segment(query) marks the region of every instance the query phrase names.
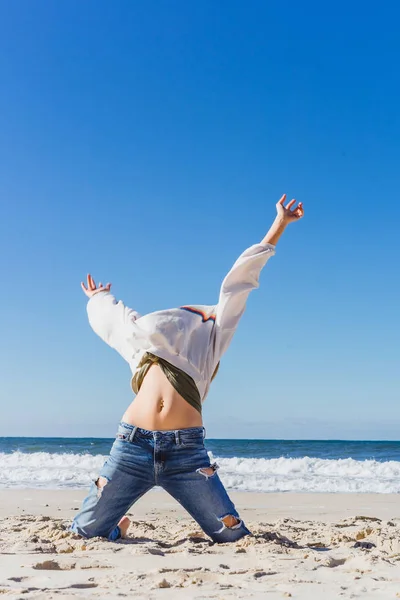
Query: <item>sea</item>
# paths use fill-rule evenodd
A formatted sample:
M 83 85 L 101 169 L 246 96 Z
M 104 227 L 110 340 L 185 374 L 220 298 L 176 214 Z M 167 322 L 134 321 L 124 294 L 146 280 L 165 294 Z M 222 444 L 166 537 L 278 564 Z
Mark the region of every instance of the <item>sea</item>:
M 215 439 L 206 439 L 206 445 L 210 456 L 220 467 L 219 474 L 227 489 L 253 492 L 382 493 L 400 493 L 400 441 L 335 441 Z M 110 450 L 114 439 L 98 438 L 32 438 L 2 437 L 0 441 L 0 488 L 86 488 L 96 476 Z

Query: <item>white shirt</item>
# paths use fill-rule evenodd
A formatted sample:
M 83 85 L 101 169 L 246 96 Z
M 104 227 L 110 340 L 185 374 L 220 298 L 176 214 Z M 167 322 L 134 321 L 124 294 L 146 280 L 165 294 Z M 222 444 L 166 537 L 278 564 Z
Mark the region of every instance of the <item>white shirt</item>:
M 275 254 L 275 246 L 258 244 L 250 247 L 241 254 L 223 281 L 217 305 L 194 305 L 158 311 L 142 316 L 119 301 L 109 292 L 99 292 L 89 300 L 87 308 L 90 325 L 99 336 L 128 362 L 134 375 L 144 352 L 149 352 L 166 360 L 192 377 L 199 391 L 202 403 L 207 395 L 213 373 L 217 364 L 229 345 L 244 310 L 249 293 L 259 286 L 259 274 L 269 258 Z

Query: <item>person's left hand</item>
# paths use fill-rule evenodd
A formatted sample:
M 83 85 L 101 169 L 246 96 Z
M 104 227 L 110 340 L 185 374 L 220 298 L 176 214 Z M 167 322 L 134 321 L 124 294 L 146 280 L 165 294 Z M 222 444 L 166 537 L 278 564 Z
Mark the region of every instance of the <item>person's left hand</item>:
M 303 203 L 300 201 L 296 207 L 296 199 L 291 200 L 285 207 L 286 195 L 285 193 L 278 202 L 276 206 L 277 208 L 278 217 L 286 224 L 300 219 L 304 216 L 304 212 Z
M 104 287 L 101 281 L 97 287 L 92 276 L 89 273 L 87 276 L 87 288 L 83 282 L 81 282 L 81 287 L 86 296 L 90 298 L 96 294 L 100 292 L 106 291 L 106 292 L 110 291 L 111 287 L 110 283 L 106 284 Z

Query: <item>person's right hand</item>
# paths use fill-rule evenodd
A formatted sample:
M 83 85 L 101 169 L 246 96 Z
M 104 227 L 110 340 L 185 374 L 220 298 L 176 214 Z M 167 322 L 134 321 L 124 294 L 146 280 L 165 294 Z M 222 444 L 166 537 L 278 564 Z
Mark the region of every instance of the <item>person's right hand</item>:
M 112 288 L 110 283 L 104 286 L 101 281 L 97 287 L 93 278 L 89 273 L 87 276 L 87 288 L 83 282 L 81 282 L 81 287 L 86 296 L 90 298 L 96 294 L 104 291 L 108 292 Z

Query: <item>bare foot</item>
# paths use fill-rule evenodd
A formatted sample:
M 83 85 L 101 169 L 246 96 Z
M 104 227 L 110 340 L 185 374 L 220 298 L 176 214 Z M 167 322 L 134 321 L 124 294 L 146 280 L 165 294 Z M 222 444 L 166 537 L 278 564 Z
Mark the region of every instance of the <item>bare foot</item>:
M 131 523 L 130 519 L 126 516 L 125 516 L 119 521 L 118 525 L 121 531 L 121 537 L 123 538 L 125 537 Z

